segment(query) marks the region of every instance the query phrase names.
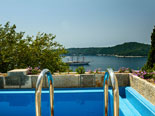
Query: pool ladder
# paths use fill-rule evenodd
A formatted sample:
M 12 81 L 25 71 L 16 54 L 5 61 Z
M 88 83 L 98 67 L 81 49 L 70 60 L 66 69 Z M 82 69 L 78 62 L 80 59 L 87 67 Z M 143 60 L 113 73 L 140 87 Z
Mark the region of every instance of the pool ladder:
M 112 85 L 113 97 L 113 110 L 114 108 L 113 112 L 113 116 L 119 116 L 119 92 L 117 79 L 112 69 L 110 68 L 108 68 L 106 73 L 105 73 L 103 86 L 104 88 L 104 97 L 105 111 L 105 116 L 108 116 L 108 93 L 109 81 L 109 77 Z
M 44 69 L 40 74 L 38 77 L 37 84 L 36 82 L 35 98 L 36 114 L 36 116 L 41 116 L 41 94 L 42 88 L 43 78 L 46 77 L 48 78 L 48 82 L 50 94 L 50 104 L 51 112 L 51 116 L 54 116 L 54 92 L 53 79 L 51 74 L 49 70 L 48 69 Z M 108 116 L 108 90 L 109 84 L 108 86 L 109 77 L 112 84 L 113 96 L 114 105 L 113 103 L 114 113 L 113 115 L 115 116 L 119 116 L 119 92 L 117 79 L 112 69 L 109 68 L 105 74 L 104 79 L 103 88 L 104 86 L 104 95 L 105 111 L 105 116 Z
M 53 106 L 54 102 L 54 92 L 53 79 L 51 74 L 49 70 L 48 69 L 44 69 L 40 74 L 38 77 L 37 83 L 36 83 L 35 98 L 35 104 L 36 112 L 36 116 L 41 116 L 41 95 L 43 80 L 43 78 L 46 77 L 48 78 L 49 91 L 51 92 L 49 92 L 50 96 L 50 102 L 51 116 L 54 116 L 54 104 Z

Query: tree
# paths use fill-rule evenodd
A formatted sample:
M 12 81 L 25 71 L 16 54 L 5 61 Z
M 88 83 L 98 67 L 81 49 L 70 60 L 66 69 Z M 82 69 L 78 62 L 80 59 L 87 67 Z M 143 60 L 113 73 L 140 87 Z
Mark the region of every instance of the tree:
M 67 65 L 63 62 L 62 63 L 62 58 L 63 56 L 61 55 L 66 53 L 66 51 L 63 46 L 58 43 L 55 41 L 54 40 L 56 36 L 55 36 L 51 34 L 42 33 L 38 33 L 36 37 L 34 38 L 36 39 L 32 39 L 32 43 L 29 46 L 31 55 L 30 57 L 32 62 L 31 63 L 34 67 L 39 66 L 41 69 L 46 68 L 50 69 L 52 71 L 50 72 L 61 71 L 65 71 L 67 69 Z
M 155 65 L 155 25 L 151 36 L 151 48 L 149 53 L 147 62 L 145 66 L 144 65 L 143 69 L 152 69 Z
M 0 71 L 2 72 L 6 72 L 6 71 L 14 68 L 15 66 L 16 68 L 16 59 L 17 61 L 16 57 L 17 47 L 20 42 L 22 37 L 23 37 L 24 33 L 24 32 L 17 33 L 15 30 L 16 26 L 15 25 L 11 26 L 10 27 L 9 22 L 7 22 L 4 26 L 3 28 L 1 24 L 0 27 Z
M 53 34 L 39 33 L 35 36 L 37 37 L 32 36 L 28 36 L 24 38 L 24 32 L 19 32 L 19 33 L 15 31 L 16 27 L 15 25 L 11 26 L 10 25 L 8 21 L 4 26 L 0 25 L 0 72 L 5 72 L 12 69 L 17 68 L 25 68 L 29 66 L 33 67 L 40 67 L 41 69 L 46 68 L 47 68 L 53 72 L 58 71 L 64 71 L 69 68 L 68 67 L 62 60 L 62 55 L 66 53 L 66 52 L 63 46 L 55 41 L 54 40 L 56 36 L 52 35 Z

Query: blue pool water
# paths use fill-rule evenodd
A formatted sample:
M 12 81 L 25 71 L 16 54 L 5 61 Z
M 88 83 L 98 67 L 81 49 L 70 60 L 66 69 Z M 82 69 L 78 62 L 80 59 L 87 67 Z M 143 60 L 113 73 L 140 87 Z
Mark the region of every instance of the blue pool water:
M 103 112 L 103 90 L 101 89 L 92 89 L 94 90 L 86 89 L 80 90 L 74 89 L 70 90 L 64 89 L 66 90 L 55 90 L 54 95 L 54 112 L 55 116 L 102 116 Z M 21 91 L 17 90 L 15 91 L 0 91 L 0 116 L 11 116 L 9 115 L 18 116 L 35 116 L 35 92 L 31 90 L 25 90 Z M 43 90 L 42 93 L 42 116 L 50 116 L 50 113 L 49 94 L 48 90 Z
M 80 88 L 76 89 L 55 89 L 54 94 L 54 112 L 55 116 L 104 116 L 104 99 L 103 90 L 102 88 L 92 89 L 93 88 L 85 89 Z M 0 116 L 35 116 L 35 91 L 26 89 L 21 90 L 17 89 L 19 90 L 0 90 Z M 120 94 L 120 102 L 119 100 L 120 106 L 119 108 L 120 116 L 155 116 L 155 106 L 153 105 L 145 99 L 133 89 L 131 87 L 127 87 L 125 88 L 119 88 Z M 43 90 L 42 93 L 42 116 L 50 116 L 50 113 L 49 94 L 48 90 Z M 109 90 L 109 116 L 112 116 L 113 112 L 112 99 L 112 92 L 113 91 Z

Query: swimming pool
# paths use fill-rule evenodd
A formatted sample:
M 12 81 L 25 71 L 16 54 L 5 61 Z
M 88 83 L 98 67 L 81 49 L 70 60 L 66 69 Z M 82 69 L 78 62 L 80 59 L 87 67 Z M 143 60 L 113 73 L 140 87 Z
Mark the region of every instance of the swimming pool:
M 103 114 L 103 90 L 101 89 L 58 89 L 54 91 L 54 112 L 55 116 L 99 116 Z M 2 90 L 4 91 L 0 91 L 0 116 L 11 116 L 9 115 L 18 116 L 35 116 L 35 90 Z M 42 116 L 50 116 L 50 110 L 49 91 L 47 90 L 43 90 L 42 93 Z
M 54 92 L 54 115 L 57 116 L 104 116 L 104 97 L 103 88 L 86 88 L 88 89 L 80 88 L 74 88 L 72 89 L 55 89 Z M 33 89 L 2 89 L 4 90 L 0 90 L 0 116 L 35 116 L 35 90 Z M 145 99 L 138 93 L 133 89 L 130 87 L 120 87 L 119 90 L 120 91 L 119 102 L 120 106 L 119 107 L 119 112 L 120 116 L 136 116 L 140 115 L 145 116 L 155 116 L 155 106 L 153 105 Z M 47 89 L 43 89 L 42 94 L 42 116 L 50 116 L 50 109 L 49 92 Z M 112 96 L 112 92 L 113 91 L 109 90 L 109 116 L 112 116 L 113 112 L 112 102 L 113 102 Z

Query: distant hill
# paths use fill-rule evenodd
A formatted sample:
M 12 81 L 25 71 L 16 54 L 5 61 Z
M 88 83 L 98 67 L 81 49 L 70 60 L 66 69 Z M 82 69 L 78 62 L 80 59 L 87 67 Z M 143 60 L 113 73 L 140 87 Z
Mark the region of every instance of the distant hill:
M 150 49 L 150 45 L 141 43 L 133 42 L 129 42 L 122 44 L 111 47 L 97 47 L 81 48 L 71 48 L 67 49 L 68 53 L 67 55 L 111 55 L 126 56 L 147 56 Z

